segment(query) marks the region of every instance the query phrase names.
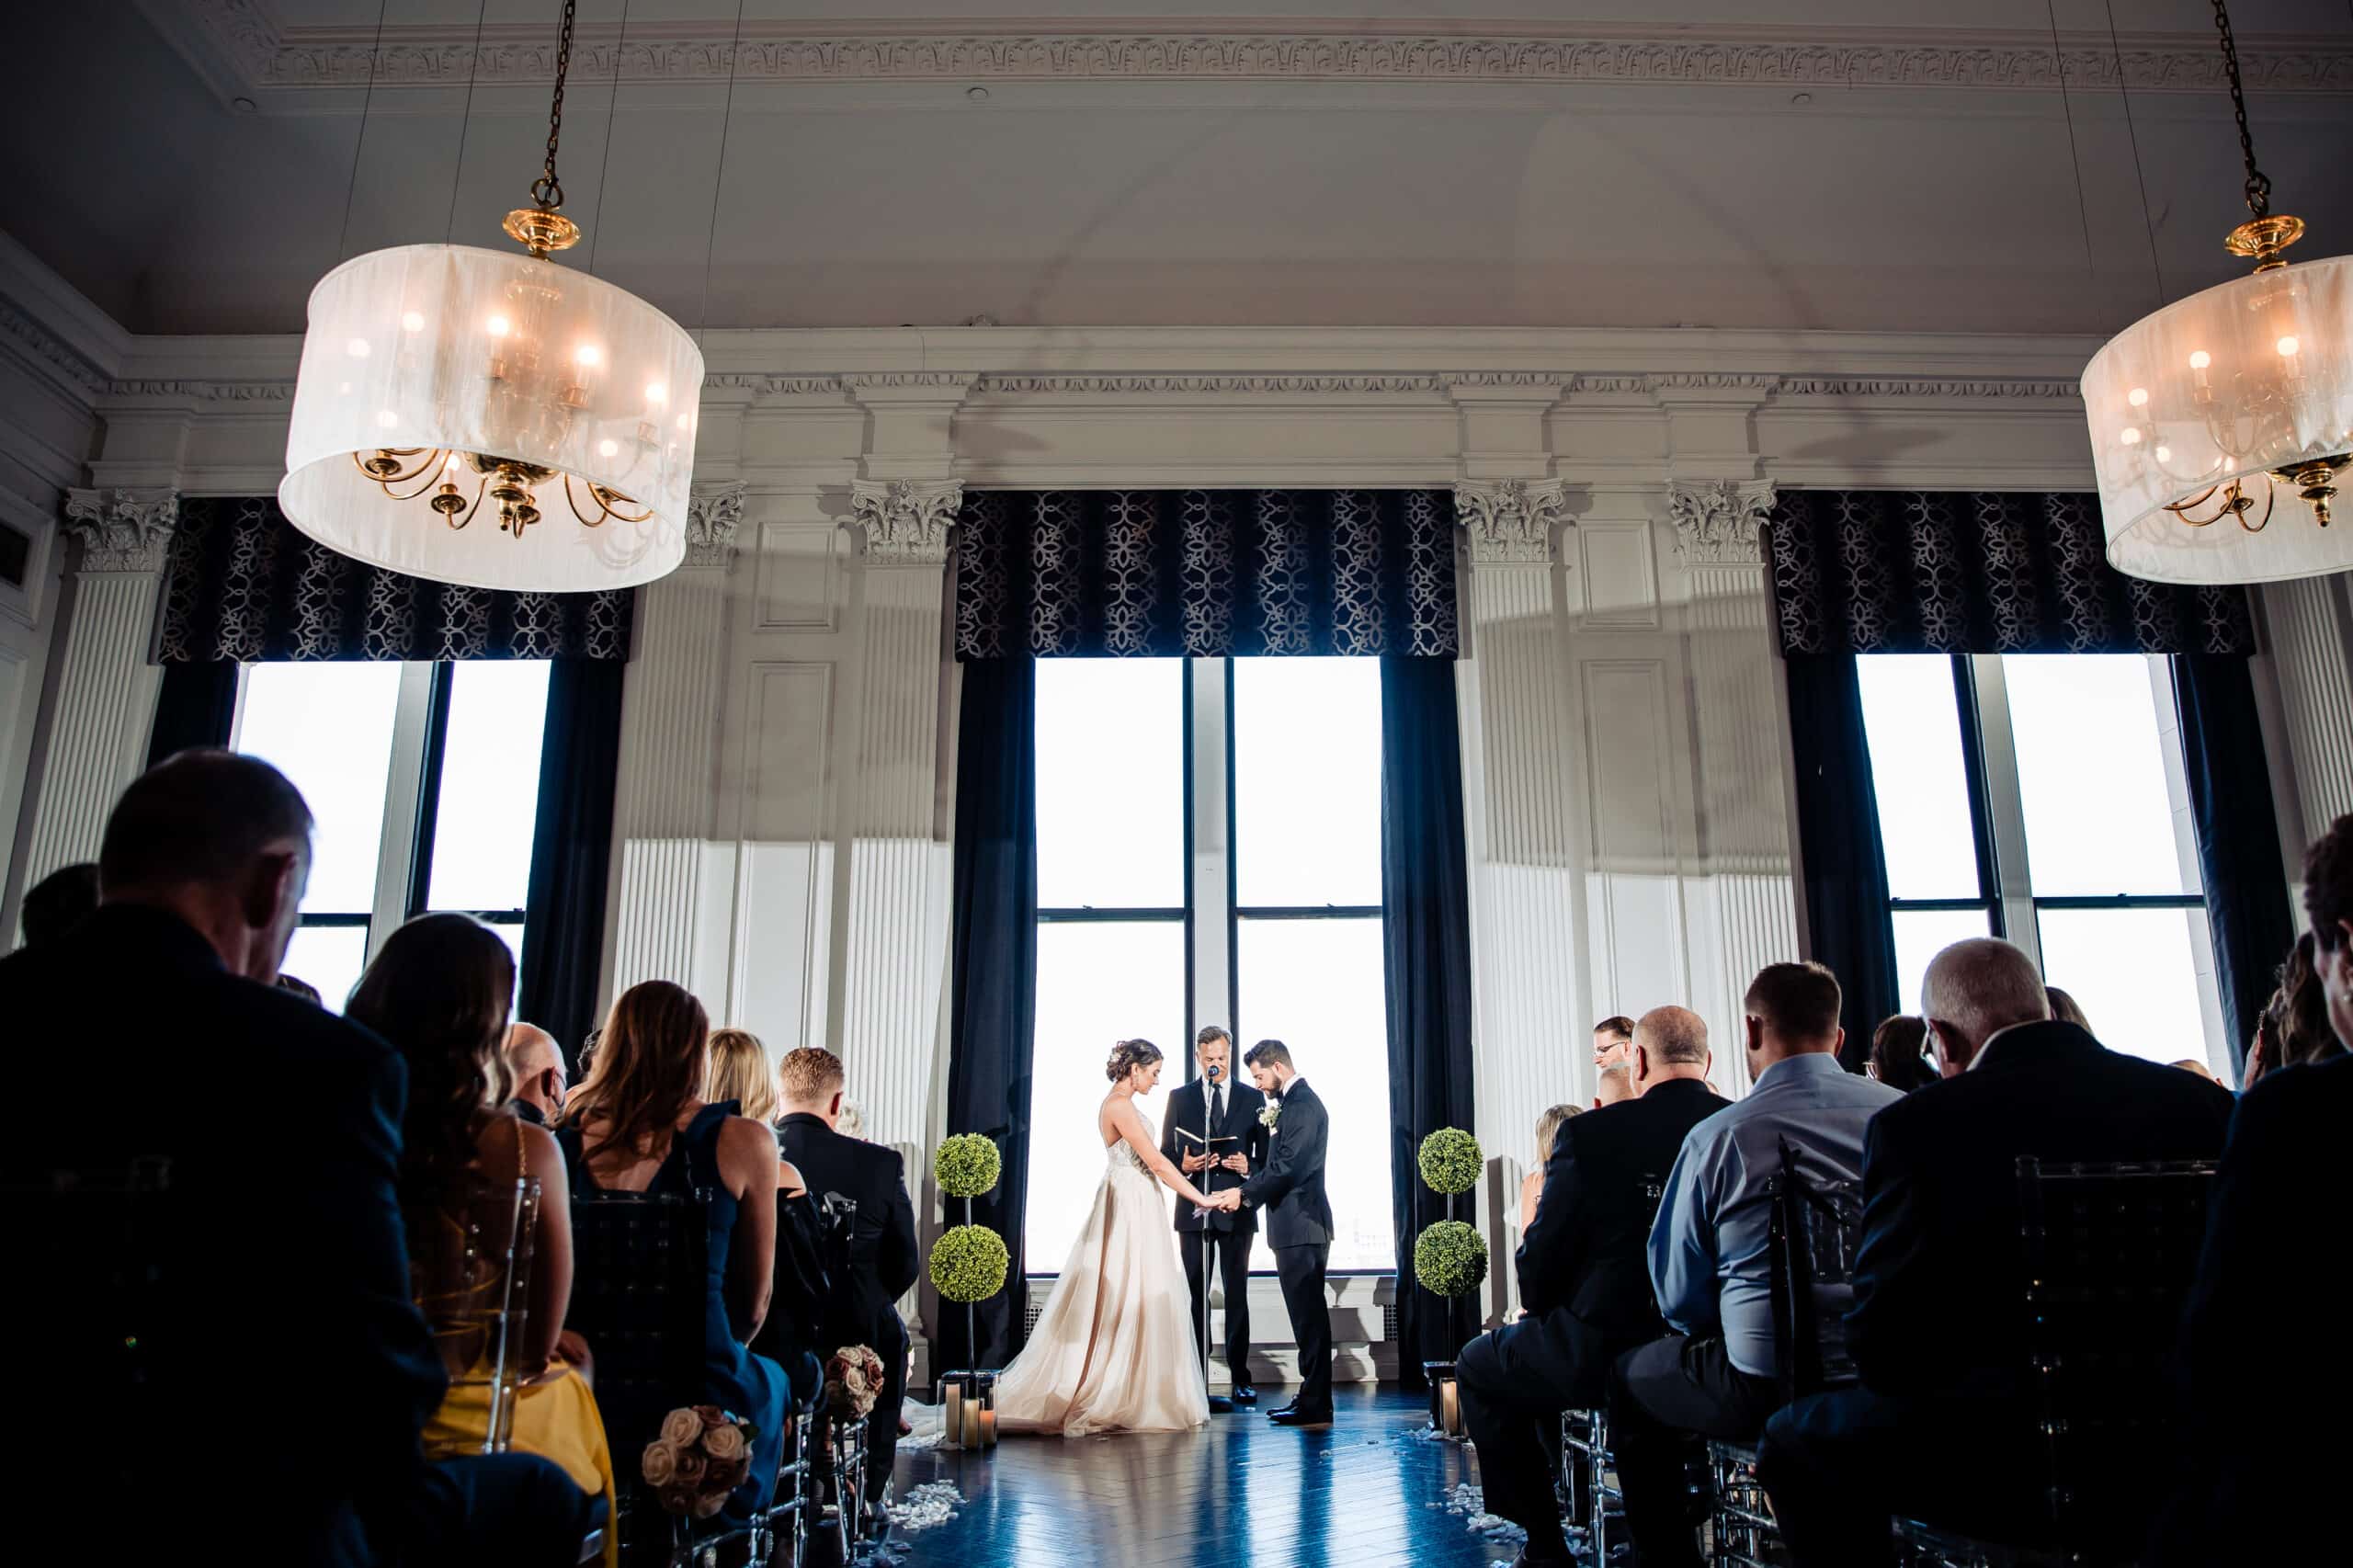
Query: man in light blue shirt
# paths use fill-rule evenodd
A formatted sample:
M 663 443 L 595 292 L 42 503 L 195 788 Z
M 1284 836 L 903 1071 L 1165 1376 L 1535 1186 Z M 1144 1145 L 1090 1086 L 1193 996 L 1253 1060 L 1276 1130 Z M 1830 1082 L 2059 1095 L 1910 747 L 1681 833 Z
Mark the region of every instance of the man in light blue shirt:
M 1676 1334 L 1627 1353 L 1616 1363 L 1612 1405 L 1630 1529 L 1643 1568 L 1696 1568 L 1701 1560 L 1684 1510 L 1679 1433 L 1738 1442 L 1754 1441 L 1780 1399 L 1769 1288 L 1770 1179 L 1780 1172 L 1785 1143 L 1804 1178 L 1814 1185 L 1859 1179 L 1865 1125 L 1878 1110 L 1903 1098 L 1900 1091 L 1839 1067 L 1841 989 L 1821 964 L 1778 963 L 1760 971 L 1745 996 L 1745 1054 L 1755 1086 L 1745 1098 L 1699 1123 L 1688 1134 L 1669 1176 L 1649 1242 L 1650 1274 L 1661 1312 Z

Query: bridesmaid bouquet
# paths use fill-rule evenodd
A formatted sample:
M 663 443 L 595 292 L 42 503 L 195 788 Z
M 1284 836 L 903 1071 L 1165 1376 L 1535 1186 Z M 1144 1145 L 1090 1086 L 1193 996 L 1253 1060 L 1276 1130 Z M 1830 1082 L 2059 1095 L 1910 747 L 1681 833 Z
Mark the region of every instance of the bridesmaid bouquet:
M 747 1478 L 753 1432 L 750 1425 L 711 1404 L 675 1409 L 665 1418 L 660 1436 L 642 1451 L 640 1472 L 665 1513 L 706 1520 L 720 1513 L 728 1496 Z
M 826 1363 L 824 1392 L 829 1412 L 837 1421 L 851 1422 L 869 1415 L 885 1381 L 885 1371 L 876 1353 L 863 1345 L 841 1347 Z

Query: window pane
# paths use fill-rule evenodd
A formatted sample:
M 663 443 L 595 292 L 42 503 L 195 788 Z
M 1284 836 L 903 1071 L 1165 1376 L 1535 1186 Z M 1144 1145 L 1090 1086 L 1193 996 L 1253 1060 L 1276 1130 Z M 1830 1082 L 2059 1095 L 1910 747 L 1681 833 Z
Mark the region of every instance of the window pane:
M 369 913 L 372 911 L 402 665 L 392 662 L 262 663 L 246 667 L 236 748 L 272 763 L 301 790 L 314 818 L 313 864 L 302 910 L 313 913 Z
M 1945 655 L 1859 655 L 1857 665 L 1891 896 L 1901 899 L 1974 898 L 1982 892 L 1951 661 Z
M 2038 913 L 2045 980 L 2068 991 L 2083 1007 L 2099 1040 L 2112 1050 L 2164 1062 L 2188 1058 L 2209 1062 L 2211 1053 L 2198 978 L 2213 968 L 2205 912 L 2198 909 L 2045 910 Z
M 453 665 L 438 803 L 427 907 L 436 910 L 517 910 L 525 907 L 532 851 L 550 666 L 545 661 L 481 661 Z
M 1161 1088 L 1137 1104 L 1156 1130 L 1164 1121 L 1167 1091 L 1184 1079 L 1186 1043 L 1184 926 L 1181 921 L 1040 924 L 1037 1006 L 1026 1225 L 1027 1270 L 1033 1274 L 1059 1274 L 1086 1221 L 1105 1169 L 1106 1155 L 1097 1117 L 1108 1085 L 1103 1071 L 1114 1043 L 1124 1037 L 1150 1039 L 1165 1054 Z M 1164 1222 L 1159 1228 L 1174 1246 L 1174 1233 Z
M 1954 911 L 1895 911 L 1892 915 L 1899 985 L 1898 1005 L 1902 1010 L 1918 1012 L 1922 1000 L 1921 987 L 1927 968 L 1938 953 L 1953 942 L 1990 935 L 1990 921 L 1983 908 Z
M 1236 897 L 1240 906 L 1379 905 L 1381 901 L 1381 731 L 1380 661 L 1359 657 L 1268 657 L 1234 660 L 1233 704 Z
M 1238 1041 L 1279 1039 L 1290 1049 L 1298 1071 L 1329 1109 L 1331 1127 L 1324 1176 L 1336 1221 L 1329 1268 L 1392 1270 L 1397 1262 L 1392 1226 L 1390 1152 L 1392 1131 L 1381 920 L 1360 918 L 1239 921 Z M 1253 1267 L 1272 1268 L 1262 1232 Z
M 1183 661 L 1176 659 L 1055 659 L 1038 660 L 1036 738 L 1039 902 L 1045 908 L 1177 908 L 1184 903 Z
M 2150 660 L 2141 655 L 2004 655 L 2003 668 L 2015 736 L 2032 892 L 2043 897 L 2198 892 L 2194 858 L 2184 854 L 2166 775 L 2167 752 L 2178 746 L 2177 737 L 2162 731 Z
M 368 928 L 363 926 L 309 926 L 297 927 L 280 971 L 306 982 L 318 990 L 324 1006 L 340 1015 L 365 966 Z

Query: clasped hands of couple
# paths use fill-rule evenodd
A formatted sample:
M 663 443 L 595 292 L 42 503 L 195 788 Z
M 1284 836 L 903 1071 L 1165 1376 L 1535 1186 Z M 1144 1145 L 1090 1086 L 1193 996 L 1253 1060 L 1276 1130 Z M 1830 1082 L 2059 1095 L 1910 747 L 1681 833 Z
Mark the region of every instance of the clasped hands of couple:
M 1206 1154 L 1187 1154 L 1182 1157 L 1182 1167 L 1186 1175 L 1192 1175 L 1212 1166 L 1245 1176 L 1250 1173 L 1246 1155 L 1237 1153 L 1214 1159 Z M 1211 1196 L 1208 1202 L 1200 1207 L 1202 1211 L 1216 1210 L 1226 1212 L 1236 1212 L 1242 1204 L 1238 1188 L 1230 1188 Z

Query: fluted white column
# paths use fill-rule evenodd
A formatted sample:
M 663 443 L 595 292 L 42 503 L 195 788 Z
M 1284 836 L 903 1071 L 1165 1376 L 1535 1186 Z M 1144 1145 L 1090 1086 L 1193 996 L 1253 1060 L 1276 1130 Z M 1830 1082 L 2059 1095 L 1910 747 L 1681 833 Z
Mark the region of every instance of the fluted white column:
M 1689 597 L 1687 632 L 1698 749 L 1702 894 L 1713 907 L 1717 977 L 1715 996 L 1692 1000 L 1719 1028 L 1742 1018 L 1745 988 L 1762 966 L 1797 957 L 1795 898 L 1781 753 L 1784 744 L 1774 672 L 1760 528 L 1774 501 L 1772 481 L 1668 482 L 1667 508 Z M 1721 1033 L 1716 1052 L 1738 1074 L 1740 1054 Z
M 943 820 L 939 744 L 944 682 L 944 582 L 949 530 L 962 498 L 960 483 L 896 480 L 854 483 L 852 522 L 864 542 L 855 780 L 847 809 L 850 885 L 842 1040 L 845 1065 L 865 1110 L 871 1141 L 913 1148 L 926 1139 L 947 969 L 952 859 Z
M 625 679 L 616 825 L 619 881 L 609 996 L 644 980 L 664 979 L 695 989 L 715 1014 L 724 1015 L 725 970 L 701 964 L 709 860 L 717 852 L 711 819 L 726 651 L 728 579 L 734 560 L 745 492 L 742 482 L 698 483 L 689 502 L 688 559 L 679 570 L 640 592 L 633 631 L 633 654 Z
M 2336 817 L 2353 811 L 2353 619 L 2343 577 L 2304 579 L 2267 585 L 2260 591 L 2279 685 L 2302 822 L 2280 824 L 2298 846 L 2320 837 Z
M 1535 1120 L 1550 1104 L 1589 1101 L 1593 1088 L 1578 955 L 1584 950 L 1583 857 L 1565 615 L 1558 589 L 1552 530 L 1563 522 L 1562 482 L 1506 480 L 1458 483 L 1456 503 L 1469 532 L 1471 566 L 1464 599 L 1471 654 L 1457 669 L 1471 894 L 1476 1124 L 1489 1157 L 1483 1227 L 1500 1265 L 1491 1272 L 1487 1316 L 1498 1318 L 1509 1304 L 1508 1247 L 1515 1237 L 1518 1180 L 1530 1168 Z
M 149 662 L 160 585 L 176 517 L 177 496 L 167 490 L 69 490 L 64 529 L 79 545 L 73 606 L 59 660 L 54 712 L 40 778 L 26 863 L 25 886 L 67 864 L 96 858 L 111 806 L 124 787 L 143 769 L 160 684 L 160 670 Z

